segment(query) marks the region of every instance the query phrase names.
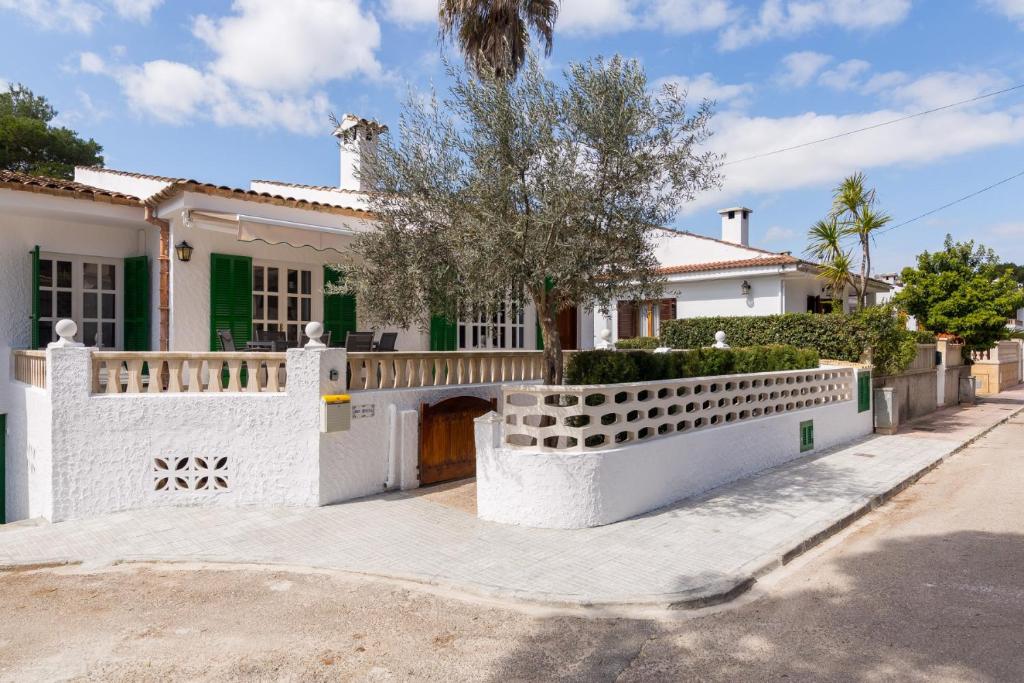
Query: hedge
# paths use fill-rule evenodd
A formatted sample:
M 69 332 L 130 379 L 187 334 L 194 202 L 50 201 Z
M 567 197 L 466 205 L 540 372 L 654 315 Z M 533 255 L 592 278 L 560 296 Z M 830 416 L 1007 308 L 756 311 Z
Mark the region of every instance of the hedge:
M 766 345 L 753 347 L 725 349 L 706 348 L 658 353 L 647 351 L 621 351 L 599 350 L 583 351 L 573 354 L 569 360 L 565 375 L 566 384 L 612 384 L 708 376 L 816 368 L 819 364 L 819 354 L 812 349 L 802 349 L 785 345 Z
M 763 316 L 691 318 L 665 321 L 661 326 L 661 341 L 666 346 L 679 349 L 705 347 L 713 343 L 716 330 L 724 331 L 730 346 L 745 346 L 780 344 L 815 349 L 821 357 L 856 362 L 866 350 L 871 352 L 871 361 L 880 375 L 898 374 L 908 367 L 915 355 L 915 335 L 906 329 L 904 321 L 888 306 L 868 308 L 852 314 L 820 314 L 806 313 Z
M 632 338 L 622 339 L 615 342 L 615 348 L 620 349 L 630 350 L 633 349 L 640 349 L 653 350 L 661 346 L 660 337 L 636 337 Z

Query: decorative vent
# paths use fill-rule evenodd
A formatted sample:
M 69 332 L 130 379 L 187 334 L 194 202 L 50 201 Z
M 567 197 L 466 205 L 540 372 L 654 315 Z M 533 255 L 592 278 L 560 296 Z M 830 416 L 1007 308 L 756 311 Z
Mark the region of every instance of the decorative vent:
M 153 463 L 153 474 L 154 490 L 160 492 L 217 491 L 229 491 L 229 470 L 227 457 L 199 456 L 187 457 L 167 456 L 154 458 Z

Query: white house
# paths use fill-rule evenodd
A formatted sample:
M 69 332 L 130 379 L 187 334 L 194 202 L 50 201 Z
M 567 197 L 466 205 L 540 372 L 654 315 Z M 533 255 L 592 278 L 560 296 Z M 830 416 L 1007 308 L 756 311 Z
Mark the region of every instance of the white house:
M 662 299 L 654 301 L 618 301 L 607 314 L 595 309 L 595 331 L 598 335 L 606 328 L 612 331 L 612 340 L 659 334 L 661 320 L 693 317 L 765 315 L 804 312 L 822 313 L 832 311 L 832 294 L 819 277 L 819 265 L 796 257 L 788 252 L 773 252 L 749 246 L 749 223 L 752 210 L 745 206 L 721 209 L 721 239 L 666 228 L 656 247 L 656 254 L 666 283 Z M 876 296 L 889 290 L 889 284 L 872 278 L 869 282 L 869 303 L 875 303 Z M 854 291 L 850 286 L 843 294 L 843 306 L 848 310 L 855 306 Z

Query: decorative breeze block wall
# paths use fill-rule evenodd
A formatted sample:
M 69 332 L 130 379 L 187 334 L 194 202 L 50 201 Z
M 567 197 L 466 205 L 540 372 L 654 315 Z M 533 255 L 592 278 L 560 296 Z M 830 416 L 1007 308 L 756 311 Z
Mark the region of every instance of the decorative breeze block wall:
M 153 482 L 154 492 L 194 492 L 227 491 L 230 487 L 230 476 L 227 456 L 168 456 L 153 458 Z
M 613 448 L 634 441 L 730 424 L 853 399 L 855 368 L 820 367 L 816 369 L 610 385 L 570 386 L 542 386 L 528 385 L 503 387 L 504 424 L 504 442 L 507 448 L 554 452 L 591 451 Z

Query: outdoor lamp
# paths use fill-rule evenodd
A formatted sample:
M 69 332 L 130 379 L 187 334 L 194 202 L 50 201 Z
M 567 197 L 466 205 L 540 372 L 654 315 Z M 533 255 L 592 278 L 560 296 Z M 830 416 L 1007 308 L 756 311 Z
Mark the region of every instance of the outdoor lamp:
M 175 250 L 179 261 L 186 262 L 190 261 L 193 251 L 193 247 L 188 242 L 184 240 L 175 246 Z
M 752 290 L 750 283 L 746 280 L 744 280 L 741 286 L 741 289 L 743 296 L 749 296 Z

